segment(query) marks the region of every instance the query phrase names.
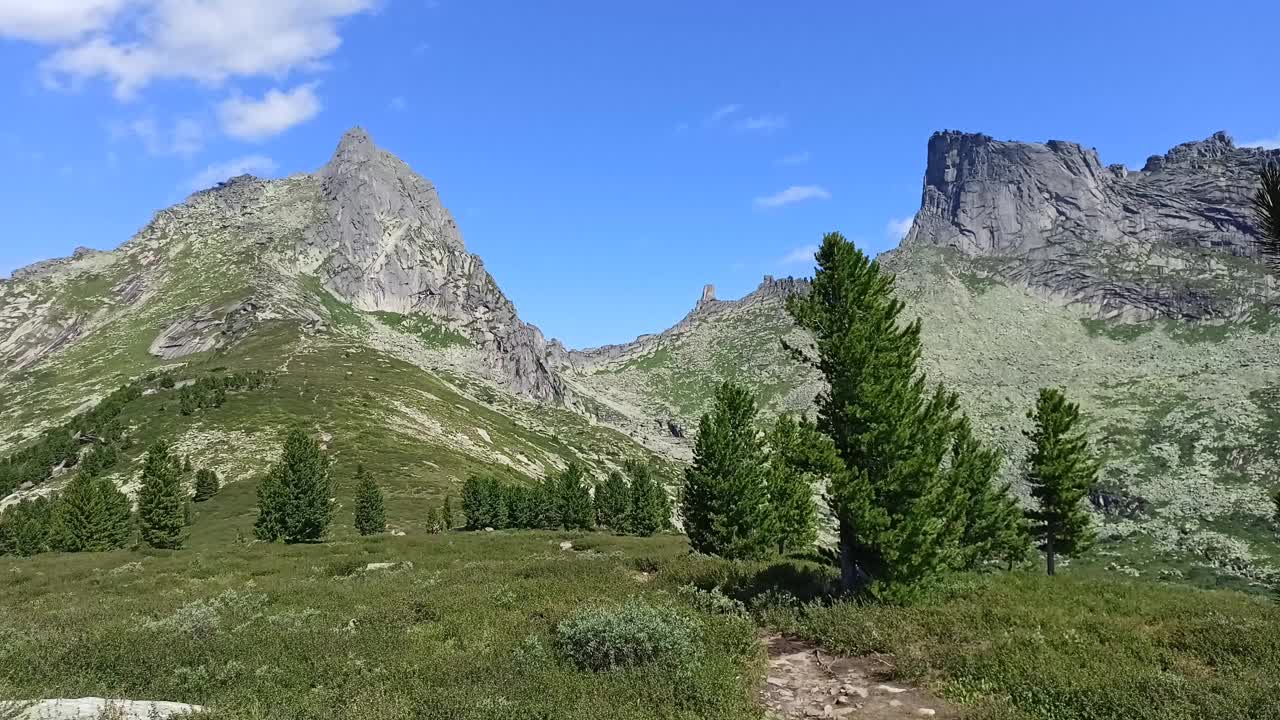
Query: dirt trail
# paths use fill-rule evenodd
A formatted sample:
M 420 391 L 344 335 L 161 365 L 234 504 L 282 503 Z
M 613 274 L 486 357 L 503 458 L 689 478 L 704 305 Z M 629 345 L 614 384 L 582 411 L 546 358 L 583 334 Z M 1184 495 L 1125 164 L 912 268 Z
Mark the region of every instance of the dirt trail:
M 827 655 L 811 644 L 779 636 L 765 637 L 768 648 L 769 669 L 760 693 L 767 717 L 778 720 L 813 718 L 848 718 L 852 720 L 919 720 L 923 718 L 954 720 L 962 717 L 955 708 L 924 691 L 904 684 L 887 681 L 887 667 L 874 658 L 855 658 Z

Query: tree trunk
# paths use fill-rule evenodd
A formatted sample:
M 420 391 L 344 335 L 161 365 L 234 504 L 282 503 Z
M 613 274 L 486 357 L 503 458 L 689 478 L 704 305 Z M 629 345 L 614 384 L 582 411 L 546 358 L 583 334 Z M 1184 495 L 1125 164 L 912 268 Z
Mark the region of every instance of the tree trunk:
M 1048 576 L 1055 576 L 1055 552 L 1053 542 L 1053 537 L 1049 536 L 1046 540 L 1046 549 L 1047 571 Z

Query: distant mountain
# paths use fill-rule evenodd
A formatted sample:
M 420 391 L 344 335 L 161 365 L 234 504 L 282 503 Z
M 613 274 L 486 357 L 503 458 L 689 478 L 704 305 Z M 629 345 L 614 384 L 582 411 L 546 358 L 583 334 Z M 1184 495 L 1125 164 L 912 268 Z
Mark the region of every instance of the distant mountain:
M 220 372 L 267 369 L 277 380 L 267 389 L 235 394 L 220 408 L 181 415 L 172 392 L 150 393 L 122 415 L 137 443 L 113 476 L 129 488 L 145 443 L 163 437 L 235 482 L 259 473 L 278 447 L 278 428 L 300 422 L 327 438 L 341 459 L 362 461 L 393 481 L 391 509 L 456 491 L 465 474 L 484 468 L 532 478 L 575 459 L 601 473 L 630 457 L 654 457 L 675 478 L 716 383 L 731 377 L 754 386 L 767 413 L 809 410 L 822 379 L 790 358 L 781 346 L 809 341 L 784 312 L 785 297 L 808 289 L 807 280 L 769 278 L 741 300 L 719 300 L 711 287 L 677 326 L 621 345 L 571 350 L 526 323 L 465 243 L 432 185 L 356 129 L 344 135 L 331 161 L 317 172 L 274 181 L 237 177 L 158 214 L 139 234 L 114 252 L 83 251 L 21 270 L 0 284 L 0 456 L 95 402 L 122 382 L 155 371 L 171 371 L 181 384 Z M 930 139 L 921 210 L 902 246 L 882 256 L 911 312 L 923 318 L 929 375 L 958 391 L 981 433 L 1006 452 L 1006 476 L 1017 485 L 1027 412 L 1039 387 L 1060 386 L 1082 402 L 1107 467 L 1092 498 L 1109 540 L 1099 557 L 1118 568 L 1263 578 L 1279 563 L 1266 494 L 1280 483 L 1280 344 L 1276 283 L 1254 256 L 1256 234 L 1248 208 L 1255 171 L 1279 152 L 1237 148 L 1222 133 L 1151 159 L 1140 172 L 1102 164 L 1096 152 L 1068 142 L 1018 143 L 947 131 Z M 59 476 L 7 499 L 58 487 Z

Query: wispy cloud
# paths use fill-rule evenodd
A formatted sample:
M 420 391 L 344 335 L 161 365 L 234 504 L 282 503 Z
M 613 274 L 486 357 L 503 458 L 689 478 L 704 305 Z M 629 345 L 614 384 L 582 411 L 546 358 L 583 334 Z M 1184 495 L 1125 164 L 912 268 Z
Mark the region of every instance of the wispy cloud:
M 208 166 L 202 171 L 188 180 L 184 189 L 194 191 L 205 189 L 233 177 L 246 174 L 258 176 L 269 176 L 278 169 L 278 164 L 270 158 L 262 155 L 249 155 L 221 163 Z
M 775 114 L 763 114 L 744 118 L 735 123 L 735 129 L 746 132 L 757 132 L 768 133 L 783 129 L 787 126 L 786 116 Z
M 831 195 L 829 191 L 819 185 L 805 185 L 801 186 L 791 186 L 775 194 L 759 197 L 754 200 L 755 208 L 760 209 L 772 209 L 810 200 L 823 200 L 830 199 Z
M 808 151 L 802 151 L 791 153 L 782 157 L 778 161 L 779 164 L 793 166 L 807 164 L 811 159 L 811 153 Z
M 271 89 L 260 100 L 235 96 L 219 104 L 218 113 L 223 129 L 229 136 L 248 141 L 261 141 L 279 134 L 314 117 L 321 110 L 321 104 L 314 91 L 315 83 L 308 83 L 287 91 Z
M 1241 143 L 1241 147 L 1253 147 L 1271 150 L 1276 149 L 1280 149 L 1280 131 L 1277 134 L 1269 138 L 1265 138 Z
M 900 240 L 909 232 L 913 224 L 914 218 L 891 219 L 887 222 L 886 229 L 886 233 L 895 240 Z
M 814 261 L 814 257 L 818 250 L 818 246 L 814 244 L 808 244 L 792 250 L 779 260 L 781 265 L 795 265 Z
M 164 128 L 152 116 L 145 116 L 129 122 L 117 124 L 111 128 L 111 135 L 115 138 L 131 137 L 140 141 L 148 154 L 157 157 L 173 156 L 190 157 L 198 153 L 203 149 L 205 137 L 204 127 L 196 120 L 189 118 L 180 118 L 174 122 L 172 128 Z
M 718 125 L 728 118 L 738 113 L 742 110 L 742 104 L 732 103 L 723 105 L 714 110 L 705 120 L 705 124 L 709 126 Z

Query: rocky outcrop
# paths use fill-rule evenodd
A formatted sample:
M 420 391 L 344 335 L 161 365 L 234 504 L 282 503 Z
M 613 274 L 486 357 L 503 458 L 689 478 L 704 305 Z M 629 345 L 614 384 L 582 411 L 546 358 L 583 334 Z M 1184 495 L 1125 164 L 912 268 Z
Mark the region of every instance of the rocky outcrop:
M 259 309 L 258 305 L 250 300 L 228 309 L 205 311 L 174 322 L 157 337 L 150 347 L 150 353 L 165 360 L 171 360 L 202 352 L 224 348 L 247 335 L 253 328 Z
M 10 275 L 10 280 L 31 280 L 44 276 L 57 269 L 79 260 L 101 254 L 101 252 L 87 247 L 77 247 L 70 257 L 51 259 L 37 262 L 15 270 Z
M 441 203 L 434 186 L 394 156 L 375 147 L 368 134 L 357 128 L 344 135 L 331 161 L 318 173 L 324 204 L 323 219 L 302 238 L 298 252 L 305 270 L 317 272 L 328 290 L 362 310 L 426 315 L 468 337 L 476 347 L 487 353 L 494 378 L 518 394 L 545 402 L 568 402 L 567 390 L 548 365 L 547 357 L 553 353 L 539 329 L 519 319 L 516 309 L 486 270 L 480 258 L 467 252 L 455 221 Z
M 1177 147 L 1162 156 L 1152 157 L 1139 172 L 1116 165 L 1104 166 L 1096 151 L 1068 142 L 1027 143 L 998 141 L 986 135 L 946 131 L 930 138 L 921 209 L 903 245 L 946 246 L 987 262 L 999 275 L 1064 301 L 1093 306 L 1101 317 L 1206 319 L 1238 317 L 1252 305 L 1240 297 L 1256 293 L 1233 285 L 1226 293 L 1219 286 L 1232 283 L 1230 256 L 1251 262 L 1257 237 L 1249 208 L 1258 170 L 1265 162 L 1280 160 L 1280 152 L 1238 147 L 1223 133 Z
M 205 711 L 202 707 L 183 703 L 160 701 L 141 701 L 90 697 L 75 699 L 53 699 L 25 702 L 0 702 L 0 717 L 13 717 L 17 720 L 93 720 L 103 718 L 123 720 L 164 720 L 171 718 L 195 716 Z

